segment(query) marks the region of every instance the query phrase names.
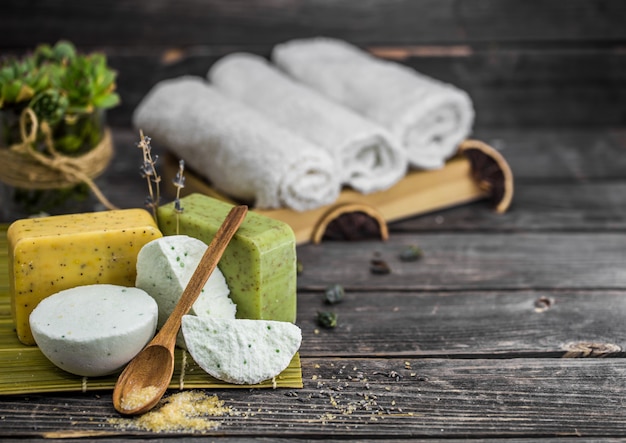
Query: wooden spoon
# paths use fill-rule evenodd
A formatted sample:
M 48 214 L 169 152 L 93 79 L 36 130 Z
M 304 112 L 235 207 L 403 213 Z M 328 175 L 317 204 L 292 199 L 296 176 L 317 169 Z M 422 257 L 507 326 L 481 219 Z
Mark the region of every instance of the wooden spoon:
M 126 367 L 119 377 L 113 392 L 113 405 L 118 412 L 128 415 L 135 415 L 145 413 L 154 407 L 160 400 L 170 384 L 174 368 L 174 349 L 178 332 L 180 328 L 183 315 L 187 313 L 197 298 L 220 259 L 229 242 L 245 218 L 248 207 L 243 205 L 233 208 L 229 213 L 206 250 L 177 304 L 168 319 L 159 332 L 152 340 Z

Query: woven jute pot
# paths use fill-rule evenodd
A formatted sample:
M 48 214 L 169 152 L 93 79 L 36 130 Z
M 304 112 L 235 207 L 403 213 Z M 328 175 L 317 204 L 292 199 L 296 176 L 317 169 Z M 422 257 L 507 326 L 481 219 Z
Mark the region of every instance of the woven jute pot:
M 113 207 L 95 184 L 93 180 L 105 171 L 114 155 L 110 131 L 106 126 L 105 111 L 70 116 L 53 128 L 45 122 L 39 122 L 34 112 L 27 108 L 18 115 L 11 109 L 0 110 L 0 181 L 2 185 L 1 211 L 3 221 L 12 221 L 19 218 L 42 214 L 59 214 L 93 211 L 98 205 L 107 208 Z M 64 152 L 71 142 L 72 153 Z

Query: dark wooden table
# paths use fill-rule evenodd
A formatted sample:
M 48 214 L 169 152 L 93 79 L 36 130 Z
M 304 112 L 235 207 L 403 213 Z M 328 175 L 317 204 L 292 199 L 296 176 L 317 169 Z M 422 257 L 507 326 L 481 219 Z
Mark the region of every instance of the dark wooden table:
M 626 130 L 551 130 L 528 131 L 490 130 L 475 135 L 501 150 L 516 176 L 516 196 L 508 214 L 495 215 L 484 201 L 390 224 L 389 241 L 332 242 L 299 246 L 297 252 L 304 269 L 298 280 L 298 324 L 304 333 L 301 350 L 304 389 L 211 390 L 238 414 L 217 418 L 220 426 L 208 436 L 238 440 L 327 439 L 377 440 L 475 438 L 498 440 L 549 437 L 623 437 L 626 430 L 626 359 L 626 154 Z M 110 392 L 0 396 L 0 436 L 26 438 L 122 438 L 201 437 L 193 432 L 161 434 L 120 429 L 108 421 L 118 416 L 111 404 Z M 123 206 L 141 206 L 143 183 L 137 172 L 135 131 L 119 127 L 114 131 L 117 156 L 107 174 L 98 181 L 111 199 Z M 326 286 L 341 283 L 347 292 L 344 302 L 331 308 L 338 313 L 338 326 L 330 331 L 316 325 L 317 310 L 329 309 L 322 301 Z M 403 262 L 396 256 L 408 245 L 420 245 L 424 254 L 420 262 Z M 370 259 L 383 258 L 392 270 L 387 276 L 370 273 Z

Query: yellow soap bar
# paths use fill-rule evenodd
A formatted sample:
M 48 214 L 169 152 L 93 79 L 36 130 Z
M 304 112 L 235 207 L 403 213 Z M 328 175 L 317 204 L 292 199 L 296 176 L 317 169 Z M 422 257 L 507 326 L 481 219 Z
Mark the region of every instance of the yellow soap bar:
M 25 344 L 35 344 L 29 325 L 29 315 L 41 300 L 60 291 L 78 286 L 96 284 L 112 284 L 126 286 L 134 286 L 136 275 L 136 260 L 138 252 L 147 242 L 163 236 L 150 213 L 142 209 L 121 210 L 65 215 L 19 220 L 13 223 L 7 231 L 9 254 L 9 273 L 12 314 L 19 340 Z

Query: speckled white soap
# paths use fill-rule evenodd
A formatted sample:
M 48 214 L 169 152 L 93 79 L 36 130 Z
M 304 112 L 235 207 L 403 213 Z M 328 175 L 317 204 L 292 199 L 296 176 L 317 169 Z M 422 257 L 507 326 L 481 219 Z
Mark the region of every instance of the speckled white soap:
M 98 284 L 77 287 L 61 291 L 42 300 L 30 315 L 30 326 L 36 343 L 44 355 L 54 364 L 65 371 L 82 376 L 101 376 L 113 373 L 123 368 L 152 338 L 156 330 L 158 310 L 157 304 L 151 296 L 141 289 L 107 284 Z

